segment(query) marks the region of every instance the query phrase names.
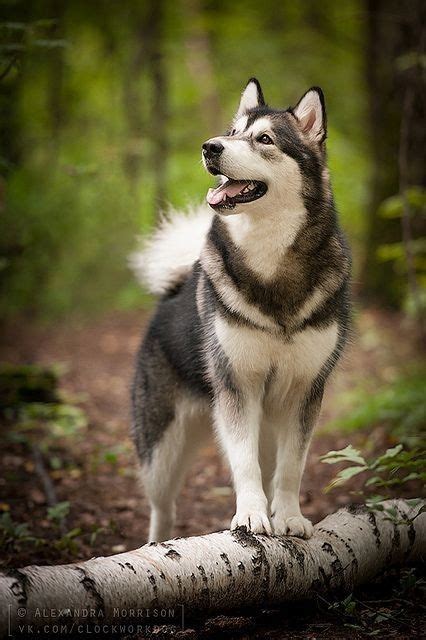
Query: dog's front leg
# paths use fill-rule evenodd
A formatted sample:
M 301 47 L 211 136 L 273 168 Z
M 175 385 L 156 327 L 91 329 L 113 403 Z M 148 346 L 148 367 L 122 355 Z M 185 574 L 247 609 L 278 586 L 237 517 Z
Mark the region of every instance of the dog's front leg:
M 230 464 L 236 496 L 236 513 L 232 520 L 231 529 L 243 526 L 255 533 L 262 533 L 271 534 L 272 531 L 268 515 L 268 504 L 262 485 L 262 478 L 259 460 L 259 439 L 261 408 L 260 398 L 245 398 L 239 394 L 227 392 L 222 392 L 216 399 L 214 409 L 215 426 Z
M 277 462 L 274 478 L 274 495 L 271 506 L 271 518 L 275 535 L 291 535 L 307 539 L 313 535 L 313 524 L 301 514 L 299 498 L 300 486 L 312 432 L 319 413 L 322 396 L 322 389 L 315 393 L 309 393 L 304 397 L 299 398 L 296 393 L 291 405 L 283 413 L 284 422 L 278 432 Z

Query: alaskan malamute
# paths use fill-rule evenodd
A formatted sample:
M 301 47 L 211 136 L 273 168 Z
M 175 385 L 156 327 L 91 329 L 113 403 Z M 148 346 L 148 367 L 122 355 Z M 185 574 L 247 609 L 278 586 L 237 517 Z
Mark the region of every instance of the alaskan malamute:
M 151 505 L 150 542 L 170 538 L 175 517 L 175 502 L 186 471 L 196 451 L 213 427 L 230 465 L 236 496 L 236 510 L 230 528 L 243 526 L 255 533 L 311 537 L 314 527 L 300 512 L 299 491 L 308 446 L 320 409 L 325 383 L 343 348 L 348 330 L 350 255 L 337 219 L 326 161 L 326 116 L 322 89 L 310 88 L 294 108 L 279 110 L 266 106 L 258 80 L 251 79 L 243 92 L 235 118 L 227 133 L 210 139 L 201 146 L 204 167 L 220 180 L 219 186 L 208 191 L 206 204 L 187 214 L 171 213 L 141 252 L 133 256 L 133 266 L 152 292 L 162 295 L 138 355 L 133 390 L 133 434 L 141 464 L 143 481 Z

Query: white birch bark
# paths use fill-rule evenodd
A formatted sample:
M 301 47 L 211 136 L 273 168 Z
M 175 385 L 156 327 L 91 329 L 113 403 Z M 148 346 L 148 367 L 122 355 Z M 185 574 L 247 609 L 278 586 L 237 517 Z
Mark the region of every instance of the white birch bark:
M 382 503 L 396 509 L 399 515 L 395 522 L 384 512 L 371 512 L 361 506 L 344 508 L 315 525 L 315 535 L 308 541 L 287 537 L 271 537 L 249 534 L 244 530 L 233 532 L 226 531 L 197 537 L 180 538 L 161 543 L 152 543 L 130 552 L 59 566 L 32 566 L 0 573 L 0 635 L 7 635 L 10 624 L 27 622 L 35 625 L 58 620 L 58 612 L 68 610 L 72 621 L 87 620 L 87 609 L 92 609 L 102 622 L 117 622 L 117 609 L 139 610 L 185 606 L 186 615 L 199 611 L 224 611 L 241 606 L 278 603 L 286 601 L 313 597 L 316 593 L 349 592 L 356 586 L 366 582 L 390 566 L 420 561 L 426 557 L 426 513 L 422 511 L 422 503 L 412 506 L 402 499 Z M 38 620 L 36 613 L 41 610 L 44 615 Z

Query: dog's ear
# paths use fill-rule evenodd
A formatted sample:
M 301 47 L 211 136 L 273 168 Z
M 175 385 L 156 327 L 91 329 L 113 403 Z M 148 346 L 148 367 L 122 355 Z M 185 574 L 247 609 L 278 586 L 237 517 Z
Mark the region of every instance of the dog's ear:
M 240 102 L 235 118 L 237 119 L 243 115 L 248 111 L 256 107 L 265 105 L 263 93 L 260 84 L 256 78 L 251 78 L 248 82 L 241 96 Z
M 303 132 L 312 140 L 320 144 L 325 140 L 327 131 L 326 126 L 326 114 L 324 96 L 322 90 L 318 87 L 311 87 L 303 96 L 292 110 Z

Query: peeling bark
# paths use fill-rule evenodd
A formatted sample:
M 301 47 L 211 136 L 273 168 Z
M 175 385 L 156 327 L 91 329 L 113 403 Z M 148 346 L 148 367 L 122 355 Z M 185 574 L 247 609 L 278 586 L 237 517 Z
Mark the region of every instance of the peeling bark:
M 103 623 L 117 622 L 115 609 L 139 610 L 185 606 L 186 615 L 199 611 L 222 611 L 241 606 L 267 604 L 312 597 L 316 594 L 344 593 L 371 579 L 389 567 L 422 560 L 426 555 L 426 513 L 421 513 L 422 505 L 410 506 L 405 500 L 394 500 L 383 504 L 395 507 L 399 516 L 393 521 L 382 511 L 372 512 L 359 505 L 339 510 L 316 525 L 314 536 L 308 541 L 287 537 L 270 537 L 248 533 L 243 529 L 232 532 L 226 531 L 198 537 L 179 538 L 162 543 L 152 543 L 133 551 L 68 565 L 45 567 L 32 566 L 0 573 L 0 635 L 8 633 L 9 615 L 13 628 L 16 622 L 37 625 L 57 620 L 58 611 L 69 610 L 73 621 L 88 621 L 84 609 L 92 609 Z M 38 619 L 35 614 L 37 609 L 44 609 L 44 616 Z M 19 607 L 25 608 L 26 616 L 17 614 Z M 47 616 L 53 611 L 52 620 Z

